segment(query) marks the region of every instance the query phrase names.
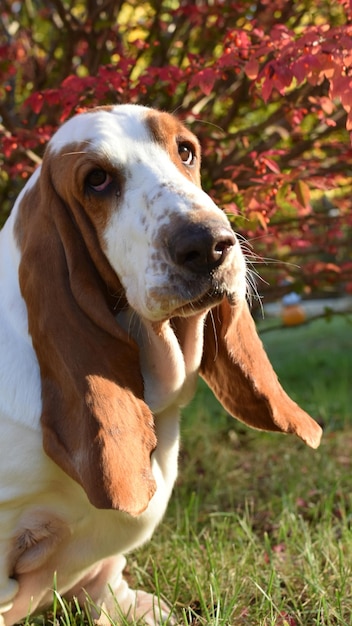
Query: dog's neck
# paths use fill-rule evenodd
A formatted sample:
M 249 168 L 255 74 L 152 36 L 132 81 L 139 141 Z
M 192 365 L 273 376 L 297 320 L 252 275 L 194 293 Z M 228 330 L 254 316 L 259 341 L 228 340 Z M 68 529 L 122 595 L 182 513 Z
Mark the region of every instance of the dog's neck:
M 205 313 L 183 319 L 179 318 L 172 324 L 169 320 L 158 323 L 153 323 L 140 317 L 130 309 L 118 314 L 117 321 L 124 329 L 138 344 L 140 351 L 140 364 L 145 387 L 145 401 L 155 415 L 159 415 L 169 408 L 174 407 L 182 407 L 190 401 L 195 391 L 196 381 L 203 350 L 203 330 Z

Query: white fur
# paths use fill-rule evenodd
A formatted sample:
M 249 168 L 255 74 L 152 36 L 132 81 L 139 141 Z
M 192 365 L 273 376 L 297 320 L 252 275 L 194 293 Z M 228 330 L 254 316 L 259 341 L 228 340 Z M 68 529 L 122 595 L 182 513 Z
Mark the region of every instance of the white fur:
M 111 112 L 87 113 L 66 123 L 51 140 L 50 145 L 54 152 L 73 142 L 84 143 L 86 151 L 98 151 L 127 174 L 122 206 L 113 212 L 104 232 L 101 244 L 124 287 L 131 310 L 119 315 L 118 321 L 139 343 L 141 368 L 145 383 L 145 399 L 154 412 L 158 445 L 152 457 L 152 469 L 157 485 L 157 490 L 146 511 L 137 518 L 115 511 L 98 510 L 91 505 L 83 489 L 50 460 L 43 451 L 40 423 L 41 407 L 41 384 L 38 363 L 27 328 L 27 310 L 17 282 L 20 252 L 15 243 L 14 227 L 22 192 L 7 223 L 0 234 L 0 413 L 1 427 L 0 450 L 0 610 L 4 625 L 8 626 L 51 601 L 54 570 L 57 574 L 57 590 L 64 595 L 71 589 L 79 597 L 83 586 L 96 602 L 113 610 L 108 587 L 109 583 L 126 614 L 132 605 L 136 618 L 146 613 L 146 624 L 160 624 L 162 619 L 155 614 L 153 598 L 130 590 L 122 577 L 123 555 L 149 539 L 164 513 L 176 478 L 179 440 L 179 407 L 187 403 L 192 395 L 203 349 L 203 313 L 190 320 L 190 330 L 181 347 L 166 317 L 182 302 L 182 294 L 173 292 L 171 270 L 161 270 L 168 260 L 161 247 L 155 256 L 160 228 L 169 224 L 175 215 L 187 216 L 198 210 L 227 224 L 226 218 L 207 195 L 181 173 L 161 146 L 152 141 L 144 121 L 146 110 L 142 107 L 126 105 Z M 47 532 L 50 538 L 44 551 L 29 564 L 17 583 L 9 576 L 7 557 L 15 535 L 29 529 L 41 536 Z M 244 261 L 237 244 L 228 263 L 234 268 L 229 289 L 243 299 L 245 290 Z M 40 173 L 40 167 L 25 188 L 37 184 Z M 156 333 L 151 323 L 156 320 L 161 322 L 160 332 Z

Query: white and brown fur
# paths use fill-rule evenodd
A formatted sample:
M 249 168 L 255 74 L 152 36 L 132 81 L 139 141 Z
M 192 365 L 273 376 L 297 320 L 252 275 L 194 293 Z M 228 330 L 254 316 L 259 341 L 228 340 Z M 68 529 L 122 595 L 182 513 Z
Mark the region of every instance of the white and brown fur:
M 4 625 L 8 626 L 51 603 L 54 574 L 58 593 L 69 599 L 75 596 L 83 603 L 87 594 L 118 621 L 117 602 L 123 614 L 145 619 L 148 625 L 162 624 L 169 607 L 156 604 L 152 595 L 130 589 L 123 577 L 124 555 L 149 539 L 163 516 L 177 475 L 180 407 L 190 402 L 199 373 L 229 413 L 255 428 L 294 433 L 314 448 L 319 444 L 321 428 L 287 396 L 279 384 L 258 337 L 246 303 L 246 263 L 227 217 L 200 187 L 200 152 L 197 138 L 173 116 L 139 106 L 123 105 L 92 110 L 67 121 L 50 140 L 41 166 L 26 185 L 0 235 L 0 611 Z

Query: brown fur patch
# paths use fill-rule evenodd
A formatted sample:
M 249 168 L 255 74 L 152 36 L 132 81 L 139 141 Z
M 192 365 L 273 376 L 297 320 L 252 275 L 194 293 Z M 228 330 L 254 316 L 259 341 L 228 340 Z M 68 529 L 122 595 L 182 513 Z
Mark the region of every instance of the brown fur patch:
M 36 184 L 27 191 L 22 199 L 15 226 L 15 233 L 16 239 L 20 246 L 29 221 L 34 217 L 32 207 L 38 206 L 41 199 L 50 197 L 52 190 L 46 189 L 48 180 L 57 195 L 67 207 L 81 230 L 85 226 L 95 231 L 101 246 L 105 227 L 112 213 L 117 207 L 124 184 L 124 174 L 113 167 L 108 159 L 96 151 L 90 150 L 85 143 L 72 143 L 67 145 L 58 152 L 54 152 L 48 149 L 45 154 L 42 166 L 42 171 Z M 103 169 L 114 179 L 107 193 L 96 194 L 86 188 L 85 181 L 88 174 L 95 169 Z
M 225 298 L 213 312 L 211 321 L 205 323 L 204 350 L 200 373 L 222 405 L 233 416 L 256 429 L 289 433 L 294 433 L 309 445 L 315 448 L 319 445 L 321 434 L 321 427 L 287 395 L 281 386 L 264 350 L 246 301 L 236 307 L 231 307 Z
M 36 184 L 25 192 L 21 200 L 14 227 L 14 233 L 16 242 L 21 249 L 22 245 L 23 239 L 28 228 L 28 225 L 31 218 L 31 211 L 32 207 L 38 206 L 40 199 L 40 194 L 39 185 L 37 181 Z
M 173 162 L 186 178 L 188 178 L 198 186 L 201 187 L 200 176 L 200 163 L 201 159 L 199 142 L 193 133 L 188 130 L 177 118 L 169 114 L 162 112 L 151 111 L 147 113 L 146 122 L 155 141 L 160 144 L 167 152 Z M 186 166 L 182 161 L 178 152 L 178 145 L 184 142 L 188 144 L 193 148 L 195 156 L 195 164 L 192 166 Z
M 107 223 L 112 213 L 117 207 L 124 183 L 124 173 L 113 166 L 108 158 L 96 150 L 91 149 L 88 143 L 75 144 L 68 144 L 58 152 L 47 152 L 45 159 L 49 160 L 48 166 L 53 187 L 60 198 L 68 205 L 72 207 L 73 203 L 80 205 L 94 226 L 100 240 Z M 88 174 L 95 169 L 105 170 L 112 177 L 112 183 L 106 191 L 98 194 L 88 189 L 85 182 Z

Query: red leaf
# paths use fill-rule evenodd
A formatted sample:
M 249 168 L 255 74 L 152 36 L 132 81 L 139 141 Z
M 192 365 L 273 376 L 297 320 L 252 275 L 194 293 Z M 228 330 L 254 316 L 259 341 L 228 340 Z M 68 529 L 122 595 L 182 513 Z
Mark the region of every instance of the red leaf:
M 205 95 L 210 95 L 217 77 L 216 71 L 211 68 L 206 68 L 201 70 L 195 75 L 193 77 L 190 82 L 190 88 L 198 85 Z
M 275 173 L 280 173 L 280 169 L 275 161 L 265 156 L 261 156 L 261 162 L 265 164 L 268 169 Z
M 261 95 L 265 103 L 266 102 L 267 102 L 271 94 L 273 88 L 273 84 L 271 80 L 269 78 L 265 78 L 261 88 Z
M 39 114 L 42 109 L 44 101 L 42 93 L 38 92 L 34 92 L 26 101 L 26 105 L 27 103 L 31 108 L 35 114 Z
M 43 93 L 43 97 L 50 107 L 57 105 L 60 101 L 60 90 L 55 89 L 49 89 L 51 90 L 47 90 Z

